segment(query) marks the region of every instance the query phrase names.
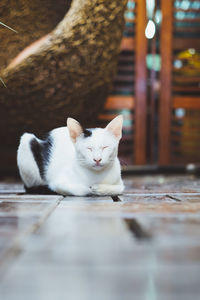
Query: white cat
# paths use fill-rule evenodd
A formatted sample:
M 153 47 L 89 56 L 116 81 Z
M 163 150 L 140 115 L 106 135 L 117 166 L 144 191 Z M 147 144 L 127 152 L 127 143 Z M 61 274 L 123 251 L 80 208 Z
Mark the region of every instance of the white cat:
M 118 150 L 118 146 L 122 133 L 123 116 L 119 115 L 110 122 L 105 129 L 99 128 L 83 130 L 79 122 L 71 118 L 67 118 L 67 127 L 62 127 L 55 129 L 50 132 L 45 140 L 38 139 L 35 135 L 28 133 L 23 134 L 21 138 L 17 154 L 17 162 L 20 174 L 26 189 L 29 192 L 37 192 L 39 187 L 47 188 L 54 192 L 64 195 L 70 195 L 83 196 L 91 194 L 100 195 L 113 195 L 122 194 L 124 187 L 121 177 L 121 172 L 120 163 L 117 157 Z

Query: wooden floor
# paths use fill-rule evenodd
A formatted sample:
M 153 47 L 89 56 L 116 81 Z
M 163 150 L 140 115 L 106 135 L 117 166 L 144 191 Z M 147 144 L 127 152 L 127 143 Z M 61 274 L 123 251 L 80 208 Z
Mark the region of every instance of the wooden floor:
M 109 197 L 73 197 L 29 195 L 25 195 L 21 184 L 6 181 L 0 183 L 0 300 L 11 300 L 113 300 L 139 299 L 150 300 L 192 300 L 200 299 L 200 179 L 190 176 L 167 176 L 155 176 L 132 177 L 125 178 L 126 190 L 123 196 L 113 198 Z

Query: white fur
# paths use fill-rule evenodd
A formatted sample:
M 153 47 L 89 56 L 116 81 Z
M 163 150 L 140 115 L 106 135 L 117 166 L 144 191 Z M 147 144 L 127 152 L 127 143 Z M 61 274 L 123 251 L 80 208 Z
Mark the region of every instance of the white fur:
M 23 134 L 20 140 L 20 143 L 17 154 L 17 162 L 19 170 L 20 175 L 23 181 L 27 187 L 37 186 L 41 185 L 45 185 L 40 175 L 40 173 L 30 148 L 30 141 L 34 138 L 36 138 L 34 134 L 26 133 L 24 134 Z
M 46 169 L 45 180 L 41 179 L 40 174 L 29 145 L 31 138 L 35 137 L 34 135 L 24 134 L 21 139 L 18 151 L 17 159 L 18 165 L 23 182 L 28 187 L 39 185 L 48 185 L 51 190 L 63 195 L 73 195 L 82 196 L 90 194 L 103 195 L 114 195 L 123 193 L 124 186 L 121 177 L 121 170 L 119 161 L 117 157 L 118 147 L 119 140 L 121 136 L 122 124 L 122 117 L 118 116 L 105 129 L 97 128 L 92 130 L 92 135 L 88 137 L 83 136 L 81 125 L 76 120 L 69 118 L 67 123 L 69 128 L 63 127 L 55 129 L 50 133 L 53 141 L 53 146 L 51 150 L 49 164 Z

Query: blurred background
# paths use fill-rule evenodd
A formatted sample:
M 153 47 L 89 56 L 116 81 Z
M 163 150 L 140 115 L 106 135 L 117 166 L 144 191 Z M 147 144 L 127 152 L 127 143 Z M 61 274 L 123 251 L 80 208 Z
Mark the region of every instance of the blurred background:
M 118 66 L 118 72 L 115 78 L 113 92 L 107 100 L 104 113 L 100 117 L 101 121 L 110 117 L 118 111 L 123 113 L 125 118 L 123 142 L 121 143 L 120 154 L 127 163 L 131 165 L 151 164 L 168 165 L 177 165 L 200 162 L 200 43 L 200 1 L 181 0 L 171 1 L 151 0 L 138 2 L 129 0 L 125 14 L 126 22 Z
M 88 126 L 104 126 L 114 117 L 118 114 L 123 114 L 124 118 L 123 136 L 120 146 L 119 154 L 121 162 L 125 169 L 134 166 L 183 166 L 200 163 L 200 1 L 194 0 L 146 0 L 135 1 L 121 1 L 121 10 L 125 18 L 125 26 L 121 20 L 118 11 L 113 9 L 112 27 L 108 39 L 102 40 L 107 44 L 105 48 L 110 50 L 92 60 L 92 51 L 89 55 L 79 44 L 79 54 L 84 61 L 83 65 L 92 73 L 93 68 L 95 69 L 94 76 L 101 67 L 97 68 L 98 61 L 102 68 L 101 76 L 95 79 L 100 81 L 107 77 L 106 70 L 112 70 L 103 84 L 93 90 L 88 99 L 93 99 L 94 104 L 90 101 L 80 107 L 80 112 L 70 115 L 76 117 Z M 23 1 L 28 21 L 20 26 L 17 23 L 17 14 L 13 17 L 8 8 L 1 9 L 1 21 L 19 31 L 23 29 L 24 33 L 17 34 L 1 26 L 0 35 L 10 43 L 1 44 L 1 64 L 5 71 L 1 77 L 7 88 L 2 83 L 0 100 L 1 120 L 1 173 L 16 173 L 15 159 L 17 143 L 22 132 L 28 130 L 36 133 L 40 133 L 37 127 L 51 129 L 55 126 L 63 126 L 70 111 L 64 104 L 58 107 L 51 99 L 59 99 L 63 104 L 62 95 L 57 97 L 55 89 L 48 85 L 48 91 L 45 95 L 36 88 L 32 89 L 32 83 L 26 81 L 26 71 L 22 70 L 22 77 L 14 61 L 15 76 L 6 69 L 6 64 L 12 63 L 13 58 L 28 45 L 49 33 L 64 17 L 64 12 L 70 8 L 71 1 L 49 2 L 50 7 L 42 13 L 48 17 L 40 20 L 40 30 L 27 33 L 26 25 L 36 19 L 28 17 L 30 12 L 26 7 Z M 17 93 L 19 98 L 24 93 L 29 100 L 35 93 L 40 99 L 47 97 L 51 110 L 38 111 L 34 101 L 30 102 L 26 108 L 26 100 L 20 106 L 15 98 Z M 84 77 L 83 72 L 73 79 L 74 74 L 70 78 L 75 91 L 79 88 L 77 80 L 78 76 Z M 65 82 L 61 81 L 57 88 L 65 93 Z M 54 125 L 53 114 L 59 114 L 60 118 Z M 70 98 L 73 106 L 78 106 L 78 99 Z M 14 143 L 7 139 L 8 135 L 17 137 Z M 11 101 L 13 113 L 8 113 L 9 109 L 7 105 Z M 97 35 L 91 39 L 96 47 L 98 36 Z M 101 62 L 99 57 L 105 57 L 111 55 L 106 61 Z M 60 63 L 52 63 L 55 69 L 59 69 Z M 26 117 L 18 118 L 23 110 Z M 78 11 L 78 6 L 74 6 L 72 13 Z M 116 38 L 116 43 L 113 47 L 109 48 Z M 20 85 L 20 79 L 24 84 L 24 90 Z M 120 53 L 115 50 L 119 43 Z M 35 119 L 36 112 L 42 116 Z M 65 64 L 64 56 L 59 59 Z M 84 58 L 90 55 L 89 62 Z M 94 27 L 95 21 L 91 19 L 91 23 Z M 120 29 L 124 35 L 121 40 Z M 70 61 L 72 61 L 71 51 L 69 53 Z M 116 65 L 111 61 L 115 57 Z M 12 83 L 16 82 L 17 77 L 17 82 L 12 89 Z M 30 118 L 34 121 L 28 125 Z M 10 127 L 15 128 L 12 134 Z M 65 35 L 65 39 L 69 39 L 69 35 Z M 27 85 L 29 89 L 28 95 L 26 91 Z M 11 120 L 19 120 L 12 124 Z M 111 81 L 111 87 L 106 84 Z M 30 9 L 37 11 L 36 7 Z M 72 17 L 70 25 L 74 22 Z M 107 32 L 103 32 L 104 38 Z M 51 35 L 51 41 L 55 39 Z M 99 92 L 105 90 L 105 94 Z M 95 105 L 97 111 L 93 111 Z M 39 68 L 35 71 L 40 73 Z M 96 29 L 101 22 L 96 25 Z M 69 66 L 65 67 L 69 71 Z M 81 116 L 85 114 L 85 119 Z M 46 88 L 45 84 L 42 89 Z

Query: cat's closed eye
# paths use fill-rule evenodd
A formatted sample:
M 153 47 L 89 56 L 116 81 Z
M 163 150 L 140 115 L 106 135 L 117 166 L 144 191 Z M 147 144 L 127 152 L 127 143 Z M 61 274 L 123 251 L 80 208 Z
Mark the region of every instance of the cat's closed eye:
M 92 148 L 91 147 L 87 147 L 88 150 L 92 151 Z
M 106 149 L 107 147 L 108 149 L 108 146 L 104 146 L 103 148 L 102 146 L 102 150 Z

